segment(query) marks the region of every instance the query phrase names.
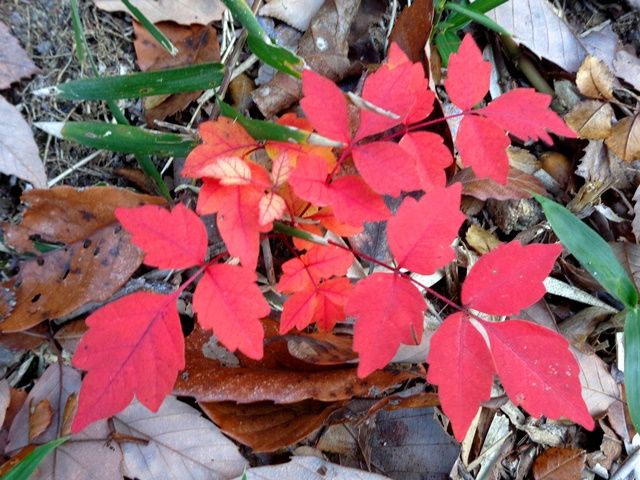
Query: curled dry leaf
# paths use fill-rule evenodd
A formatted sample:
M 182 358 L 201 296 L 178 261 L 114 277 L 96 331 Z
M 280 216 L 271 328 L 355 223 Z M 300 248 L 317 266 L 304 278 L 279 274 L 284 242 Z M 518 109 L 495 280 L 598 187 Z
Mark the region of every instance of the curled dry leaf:
M 605 141 L 606 145 L 617 155 L 623 160 L 629 162 L 640 160 L 640 115 L 628 117 L 622 119 L 614 126 L 609 137 Z
M 612 120 L 614 117 L 614 112 L 610 103 L 601 102 L 596 100 L 587 100 L 577 104 L 564 118 L 567 123 L 581 138 L 593 140 L 608 138 L 612 128 Z
M 584 95 L 588 97 L 597 99 L 602 98 L 609 100 L 613 98 L 613 88 L 616 81 L 614 75 L 603 61 L 593 56 L 589 55 L 584 60 L 580 66 L 576 76 L 576 84 L 580 92 Z
M 0 97 L 0 117 L 2 121 L 0 125 L 0 172 L 9 175 L 14 175 L 32 184 L 37 188 L 47 188 L 47 178 L 44 166 L 39 154 L 38 148 L 33 138 L 33 133 L 30 127 L 15 107 L 9 103 L 2 97 Z M 2 61 L 2 52 L 0 52 L 0 72 L 3 70 Z M 2 39 L 2 32 L 0 26 L 0 43 Z M 2 74 L 0 73 L 0 82 Z
M 171 0 L 132 0 L 131 3 L 143 13 L 152 23 L 156 23 L 164 21 L 172 21 L 180 24 L 187 25 L 195 24 L 206 25 L 213 21 L 221 20 L 225 6 L 218 0 L 189 0 L 188 2 Z M 128 10 L 121 0 L 94 0 L 95 5 L 102 10 L 111 11 L 128 12 Z
M 549 448 L 538 456 L 534 462 L 533 469 L 533 476 L 535 480 L 579 480 L 582 476 L 582 472 L 585 466 L 586 460 L 586 454 L 584 450 L 571 448 L 558 448 Z
M 297 443 L 325 424 L 331 414 L 342 406 L 342 402 L 327 403 L 314 400 L 307 400 L 290 404 L 280 405 L 269 402 L 263 402 L 240 405 L 233 402 L 199 402 L 200 406 L 204 411 L 220 428 L 227 435 L 249 447 L 255 452 L 270 452 Z
M 259 14 L 264 16 L 273 17 L 288 24 L 301 31 L 306 31 L 312 19 L 324 2 L 324 0 L 271 0 L 259 10 Z
M 10 33 L 9 29 L 4 23 L 0 22 L 0 90 L 9 88 L 12 83 L 15 82 L 39 72 L 39 70 L 28 56 L 27 52 L 20 46 L 18 42 Z
M 29 424 L 28 426 L 29 430 L 28 434 L 30 444 L 31 443 L 48 428 L 52 421 L 53 413 L 50 402 L 46 399 L 43 399 L 36 404 L 29 415 Z

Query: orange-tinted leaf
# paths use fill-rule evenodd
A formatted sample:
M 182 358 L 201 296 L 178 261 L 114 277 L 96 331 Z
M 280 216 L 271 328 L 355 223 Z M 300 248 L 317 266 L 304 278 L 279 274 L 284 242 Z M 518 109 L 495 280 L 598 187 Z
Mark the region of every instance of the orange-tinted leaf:
M 203 122 L 199 127 L 199 132 L 204 142 L 191 151 L 186 160 L 182 175 L 187 177 L 200 178 L 207 176 L 208 169 L 220 158 L 226 158 L 233 157 L 242 158 L 256 148 L 256 142 L 244 129 L 239 123 L 225 117 L 221 117 L 214 121 Z
M 419 343 L 422 336 L 423 326 L 423 315 L 426 305 L 424 298 L 409 280 L 401 276 L 393 274 L 376 273 L 357 283 L 345 307 L 345 313 L 356 318 L 354 330 L 354 350 L 360 354 L 360 362 L 358 366 L 358 376 L 365 377 L 377 369 L 384 367 L 393 358 L 401 343 L 408 344 Z
M 264 332 L 259 318 L 269 315 L 270 308 L 259 289 L 255 283 L 256 277 L 254 272 L 248 268 L 224 264 L 218 264 L 207 267 L 195 290 L 193 302 L 194 309 L 198 316 L 198 323 L 205 329 L 213 329 L 215 335 L 226 348 L 231 351 L 239 350 L 250 358 L 259 359 L 263 356 L 263 342 Z
M 78 432 L 97 420 L 110 417 L 122 410 L 130 403 L 134 396 L 150 410 L 157 411 L 166 396 L 170 393 L 178 373 L 184 366 L 184 344 L 180 322 L 176 308 L 176 295 L 163 295 L 147 292 L 137 292 L 119 299 L 99 309 L 86 319 L 89 329 L 82 339 L 73 358 L 73 366 L 87 371 L 79 394 L 78 409 L 72 427 L 72 432 Z
M 470 308 L 494 315 L 511 315 L 519 313 L 522 309 L 530 306 L 541 298 L 546 292 L 543 282 L 550 272 L 557 258 L 562 251 L 562 244 L 535 244 L 523 246 L 516 240 L 502 245 L 481 257 L 468 274 L 462 287 L 461 298 L 464 305 Z
M 314 313 L 313 320 L 317 325 L 320 331 L 328 332 L 334 327 L 337 322 L 345 319 L 344 307 L 353 289 L 353 286 L 347 277 L 339 277 L 322 282 L 316 291 L 317 301 L 317 305 Z
M 258 220 L 261 227 L 269 225 L 274 221 L 282 217 L 286 209 L 286 204 L 283 198 L 271 191 L 266 193 L 260 198 L 258 206 L 259 212 L 259 216 Z
M 481 101 L 488 92 L 491 70 L 491 64 L 483 59 L 482 55 L 471 34 L 466 34 L 459 48 L 458 52 L 450 55 L 447 76 L 445 87 L 451 101 L 462 110 L 468 110 Z
M 482 402 L 488 400 L 490 396 L 494 373 L 493 361 L 486 342 L 480 333 L 463 313 L 456 313 L 447 317 L 431 339 L 429 354 L 427 360 L 429 367 L 427 381 L 438 386 L 438 393 L 444 412 L 450 419 L 456 439 L 462 441 Z
M 284 303 L 280 326 L 280 333 L 283 334 L 295 328 L 302 330 L 311 324 L 316 309 L 318 304 L 318 298 L 315 289 L 311 289 L 299 291 L 290 296 Z
M 239 157 L 230 156 L 228 157 L 220 157 L 201 169 L 199 174 L 203 177 L 215 178 L 219 180 L 221 185 L 227 186 L 232 185 L 246 185 L 251 183 L 251 170 L 248 164 Z
M 132 235 L 132 240 L 145 254 L 144 264 L 165 269 L 178 269 L 187 268 L 204 262 L 207 248 L 207 233 L 204 225 L 198 216 L 182 204 L 178 204 L 171 212 L 161 207 L 149 205 L 132 209 L 124 209 L 120 208 L 115 211 L 116 216 L 125 229 Z
M 451 246 L 465 217 L 460 210 L 461 185 L 457 183 L 447 188 L 441 187 L 433 189 L 427 193 L 418 201 L 410 197 L 406 197 L 396 214 L 388 220 L 388 240 L 390 249 L 399 265 L 413 271 L 426 274 L 431 274 L 454 259 L 455 254 Z
M 349 267 L 353 262 L 353 256 L 349 251 L 332 245 L 328 246 L 314 245 L 308 252 L 298 258 L 294 258 L 286 262 L 282 266 L 283 274 L 278 285 L 278 290 L 286 292 L 292 292 L 304 290 L 313 287 L 315 283 L 322 279 L 329 278 L 335 276 L 345 275 Z
M 501 184 L 506 184 L 509 165 L 506 150 L 510 143 L 509 139 L 503 130 L 490 120 L 476 115 L 465 115 L 460 124 L 456 139 L 456 145 L 459 151 L 464 166 L 472 167 L 477 178 L 490 178 Z
M 294 191 L 297 196 L 314 204 L 320 206 L 324 206 L 329 204 L 331 200 L 331 193 L 327 183 L 327 179 L 329 172 L 327 163 L 323 158 L 313 155 L 307 155 L 299 158 L 298 164 L 291 174 L 289 182 Z

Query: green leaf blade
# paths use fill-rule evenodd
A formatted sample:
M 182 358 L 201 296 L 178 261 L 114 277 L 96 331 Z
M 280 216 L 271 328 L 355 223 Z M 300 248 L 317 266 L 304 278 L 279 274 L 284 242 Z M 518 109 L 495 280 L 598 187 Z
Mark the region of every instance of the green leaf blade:
M 640 311 L 637 307 L 627 310 L 625 321 L 624 334 L 624 379 L 627 403 L 630 415 L 636 430 L 640 429 Z
M 209 63 L 151 72 L 141 72 L 126 75 L 75 80 L 57 86 L 54 91 L 61 98 L 69 100 L 112 100 L 195 91 L 211 89 L 219 85 L 222 80 L 224 72 L 224 66 L 219 63 Z
M 618 261 L 610 246 L 592 229 L 564 207 L 553 201 L 534 193 L 534 196 L 542 206 L 548 221 L 561 242 L 565 247 L 596 280 L 613 296 L 627 306 L 634 308 L 638 302 L 638 293 L 632 281 L 624 268 Z
M 177 55 L 178 51 L 169 38 L 150 21 L 143 13 L 143 12 L 136 7 L 128 0 L 121 0 L 135 18 L 152 36 L 167 52 L 173 56 Z
M 44 459 L 48 455 L 56 448 L 68 440 L 69 437 L 61 437 L 39 446 L 25 457 L 21 462 L 3 476 L 0 480 L 25 480 L 29 478 Z

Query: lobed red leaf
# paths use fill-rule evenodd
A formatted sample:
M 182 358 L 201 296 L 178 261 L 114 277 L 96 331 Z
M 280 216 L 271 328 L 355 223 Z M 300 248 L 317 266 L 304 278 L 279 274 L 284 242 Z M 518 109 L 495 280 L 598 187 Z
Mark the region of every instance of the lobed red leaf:
M 360 226 L 365 222 L 369 222 L 386 220 L 389 217 L 390 213 L 382 198 L 371 189 L 360 176 L 343 176 L 333 181 L 330 186 L 331 196 L 331 204 L 335 217 L 341 222 L 349 225 Z
M 307 118 L 316 131 L 325 137 L 342 142 L 346 144 L 350 142 L 350 131 L 347 110 L 347 104 L 343 92 L 330 80 L 310 70 L 305 70 L 302 74 L 302 83 L 303 97 L 299 102 Z
M 489 89 L 491 70 L 491 64 L 484 59 L 471 34 L 466 34 L 457 52 L 450 55 L 445 88 L 451 101 L 462 110 L 468 110 L 483 100 Z

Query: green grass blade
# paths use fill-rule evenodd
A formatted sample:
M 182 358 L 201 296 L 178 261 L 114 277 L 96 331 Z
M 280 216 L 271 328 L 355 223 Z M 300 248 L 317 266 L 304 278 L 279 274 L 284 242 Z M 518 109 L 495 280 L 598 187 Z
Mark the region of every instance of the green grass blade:
M 635 307 L 638 302 L 638 293 L 632 281 L 624 268 L 618 261 L 610 246 L 592 229 L 564 207 L 553 201 L 536 194 L 532 195 L 541 203 L 548 221 L 561 242 L 564 246 L 597 281 L 612 295 L 628 307 Z
M 484 26 L 489 29 L 501 34 L 511 35 L 506 29 L 505 29 L 483 13 L 474 11 L 474 10 L 452 2 L 448 2 L 444 8 L 453 11 L 475 22 Z
M 166 94 L 170 94 L 210 89 L 219 85 L 223 77 L 224 65 L 217 63 L 208 63 L 159 71 L 134 73 L 126 75 L 107 77 L 100 77 L 70 81 L 50 89 L 46 89 L 36 92 L 40 94 L 53 93 L 61 98 L 71 100 L 113 100 Z
M 627 309 L 624 330 L 624 379 L 627 404 L 631 418 L 636 430 L 640 431 L 640 310 L 637 308 Z
M 443 67 L 447 66 L 450 55 L 457 52 L 460 46 L 461 42 L 457 34 L 451 30 L 446 30 L 435 35 L 435 44 L 441 59 Z
M 442 23 L 441 28 L 442 31 L 449 29 L 454 30 L 458 30 L 464 28 L 471 21 L 467 15 L 452 11 Z M 509 0 L 477 0 L 470 4 L 465 4 L 461 6 L 468 8 L 467 9 L 477 13 L 484 14 L 497 7 L 507 2 Z M 447 4 L 450 4 L 454 2 L 447 2 L 444 7 L 445 9 Z
M 72 23 L 74 35 L 74 39 L 76 48 L 76 55 L 80 63 L 83 63 L 87 56 L 87 50 L 84 38 L 82 25 L 79 12 L 78 1 L 76 0 L 71 0 L 71 7 Z
M 283 47 L 274 44 L 262 28 L 245 0 L 222 0 L 230 11 L 234 18 L 240 22 L 246 30 L 248 34 L 247 43 L 252 52 L 260 59 L 278 70 L 298 78 L 300 77 L 300 71 L 304 66 L 304 60 L 289 50 Z
M 93 121 L 83 122 L 43 122 L 34 124 L 39 128 L 56 137 L 75 142 L 96 149 L 104 149 L 116 152 L 129 153 L 141 155 L 155 155 L 169 157 L 185 157 L 197 144 L 196 140 L 192 137 L 169 133 L 164 133 L 132 126 Z
M 26 480 L 34 473 L 36 469 L 48 454 L 63 443 L 68 440 L 69 437 L 61 437 L 39 446 L 30 453 L 17 465 L 3 476 L 0 480 Z
M 135 18 L 152 36 L 167 52 L 173 56 L 177 55 L 179 51 L 172 43 L 170 39 L 160 30 L 136 7 L 128 0 L 121 0 Z

